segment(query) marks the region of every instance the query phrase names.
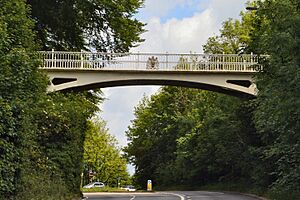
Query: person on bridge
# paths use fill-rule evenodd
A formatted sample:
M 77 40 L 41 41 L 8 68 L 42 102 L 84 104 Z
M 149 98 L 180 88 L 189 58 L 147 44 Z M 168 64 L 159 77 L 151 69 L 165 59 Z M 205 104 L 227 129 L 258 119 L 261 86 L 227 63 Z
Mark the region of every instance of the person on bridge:
M 158 59 L 157 57 L 151 56 L 153 57 L 149 57 L 147 62 L 147 66 L 146 69 L 158 69 L 159 64 Z

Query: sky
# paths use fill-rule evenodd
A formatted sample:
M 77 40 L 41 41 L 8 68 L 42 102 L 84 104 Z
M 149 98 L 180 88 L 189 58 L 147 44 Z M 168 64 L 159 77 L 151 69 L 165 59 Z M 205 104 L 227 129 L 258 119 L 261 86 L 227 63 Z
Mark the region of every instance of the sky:
M 229 18 L 239 18 L 240 11 L 245 11 L 245 4 L 248 0 L 145 0 L 144 6 L 135 17 L 141 21 L 147 24 L 145 28 L 147 31 L 142 36 L 146 41 L 139 46 L 131 50 L 131 52 L 170 53 L 187 53 L 191 52 L 202 53 L 202 46 L 207 40 L 210 37 L 218 34 L 223 22 Z M 137 105 L 144 95 L 148 96 L 158 91 L 158 86 L 129 86 L 125 87 L 106 88 L 102 90 L 106 99 L 101 106 L 102 112 L 100 115 L 107 123 L 110 133 L 116 137 L 121 147 L 126 146 L 127 142 L 125 132 L 130 124 L 130 121 L 134 119 L 134 107 Z M 129 170 L 131 174 L 133 170 L 131 166 Z

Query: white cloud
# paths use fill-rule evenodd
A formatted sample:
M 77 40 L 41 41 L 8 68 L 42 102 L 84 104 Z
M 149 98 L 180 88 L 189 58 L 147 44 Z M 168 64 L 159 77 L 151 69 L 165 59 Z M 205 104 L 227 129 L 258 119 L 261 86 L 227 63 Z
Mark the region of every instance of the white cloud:
M 216 34 L 221 27 L 222 22 L 229 18 L 237 18 L 247 0 L 146 0 L 145 4 L 145 8 L 141 9 L 140 19 L 146 19 L 147 24 L 146 29 L 149 31 L 142 35 L 147 40 L 137 48 L 131 51 L 150 52 L 165 52 L 184 53 L 192 51 L 195 52 L 202 52 L 202 45 L 206 42 L 207 38 Z M 108 121 L 108 126 L 110 129 L 110 133 L 116 136 L 122 146 L 126 145 L 125 131 L 133 118 L 133 112 L 134 108 L 141 99 L 144 93 L 149 94 L 153 94 L 157 89 L 157 87 L 126 87 L 124 88 L 115 88 L 103 90 L 108 100 L 106 100 L 102 106 L 103 114 L 103 118 Z M 183 17 L 179 15 L 170 16 L 170 12 L 178 6 L 183 6 L 194 13 L 188 17 Z M 167 16 L 168 19 L 161 20 Z M 195 5 L 197 6 L 195 10 Z
M 169 20 L 165 23 L 161 23 L 160 18 L 152 18 L 148 23 L 147 27 L 148 31 L 143 36 L 146 40 L 145 42 L 132 51 L 149 52 L 164 52 L 183 53 L 187 53 L 191 51 L 196 52 L 202 52 L 202 46 L 210 36 L 219 30 L 216 27 L 216 22 L 210 10 L 207 10 L 201 13 L 196 13 L 193 17 L 185 18 L 180 20 L 173 18 Z
M 243 10 L 246 0 L 212 0 L 198 1 L 198 12 L 196 12 L 191 17 L 187 17 L 180 19 L 178 19 L 174 16 L 166 21 L 162 21 L 160 17 L 162 13 L 166 13 L 175 7 L 176 4 L 180 4 L 184 5 L 192 1 L 184 0 L 178 0 L 169 6 L 170 0 L 159 1 L 157 0 L 146 0 L 146 5 L 150 6 L 147 10 L 152 11 L 153 17 L 150 17 L 146 27 L 147 32 L 142 35 L 142 36 L 146 41 L 138 47 L 132 50 L 134 51 L 147 52 L 167 52 L 186 53 L 191 51 L 196 52 L 202 52 L 202 46 L 207 41 L 208 37 L 218 34 L 219 30 L 221 27 L 222 22 L 229 18 L 238 18 L 241 10 Z M 155 13 L 153 7 L 157 8 Z

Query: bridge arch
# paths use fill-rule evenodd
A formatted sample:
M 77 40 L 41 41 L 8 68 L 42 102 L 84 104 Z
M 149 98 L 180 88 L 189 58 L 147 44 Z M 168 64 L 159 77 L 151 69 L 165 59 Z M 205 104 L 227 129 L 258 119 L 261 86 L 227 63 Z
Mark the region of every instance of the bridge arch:
M 48 89 L 50 92 L 66 90 L 72 90 L 79 91 L 100 88 L 137 85 L 166 85 L 188 87 L 201 89 L 224 93 L 235 96 L 248 97 L 254 97 L 256 94 L 256 85 L 251 82 L 253 74 L 249 73 L 234 74 L 226 73 L 204 73 L 186 72 L 174 73 L 159 71 L 153 71 L 150 73 L 146 71 L 124 71 L 117 73 L 115 71 L 105 70 L 99 71 L 78 71 L 80 70 L 72 71 L 69 70 L 65 71 L 48 71 L 48 76 L 50 77 L 51 83 Z

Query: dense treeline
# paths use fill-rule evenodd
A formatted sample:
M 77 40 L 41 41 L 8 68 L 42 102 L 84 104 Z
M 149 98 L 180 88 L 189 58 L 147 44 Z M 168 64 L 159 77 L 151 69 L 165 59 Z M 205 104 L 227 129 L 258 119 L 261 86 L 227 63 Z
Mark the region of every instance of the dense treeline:
M 36 55 L 37 50 L 45 50 L 53 48 L 57 50 L 76 50 L 92 48 L 108 51 L 125 51 L 137 42 L 141 41 L 139 34 L 143 31 L 141 23 L 131 17 L 141 5 L 142 1 L 137 0 L 121 3 L 97 1 L 95 5 L 87 1 L 52 1 L 0 0 L 0 199 L 38 199 L 72 199 L 80 196 L 81 174 L 83 170 L 83 160 L 85 132 L 89 129 L 89 119 L 99 110 L 97 106 L 102 100 L 100 91 L 77 93 L 59 93 L 47 94 L 48 79 L 38 68 L 41 62 Z M 130 32 L 125 31 L 130 28 Z
M 136 166 L 136 182 L 143 187 L 148 179 L 153 179 L 155 184 L 160 187 L 165 186 L 175 186 L 178 184 L 184 186 L 200 185 L 224 182 L 241 182 L 249 184 L 262 178 L 248 172 L 256 171 L 260 165 L 258 157 L 253 150 L 261 144 L 260 140 L 251 121 L 252 108 L 248 101 L 237 98 L 199 90 L 174 87 L 163 87 L 160 92 L 149 99 L 145 98 L 141 104 L 136 108 L 135 114 L 137 118 L 129 129 L 127 134 L 130 142 L 126 150 L 129 156 L 133 156 L 132 161 Z
M 254 120 L 257 128 L 263 140 L 264 144 L 262 151 L 264 160 L 269 162 L 273 168 L 271 172 L 274 177 L 274 181 L 271 188 L 277 198 L 296 199 L 300 199 L 300 113 L 300 56 L 299 52 L 300 46 L 300 0 L 289 0 L 273 1 L 269 0 L 258 4 L 259 8 L 257 12 L 254 26 L 258 31 L 253 33 L 253 38 L 252 46 L 256 47 L 256 51 L 270 55 L 270 58 L 264 63 L 265 69 L 263 73 L 258 76 L 257 81 L 259 92 Z M 295 196 L 291 195 L 295 192 Z
M 267 192 L 272 199 L 299 199 L 300 169 L 299 129 L 300 105 L 299 70 L 300 60 L 299 56 L 300 42 L 300 21 L 299 0 L 264 0 L 253 4 L 258 10 L 242 13 L 241 21 L 230 19 L 223 24 L 220 35 L 210 38 L 204 46 L 205 53 L 248 53 L 253 52 L 270 56 L 261 61 L 264 66 L 264 71 L 257 75 L 256 80 L 259 90 L 257 99 L 251 100 L 245 100 L 214 93 L 183 88 L 164 87 L 155 95 L 148 99 L 146 97 L 135 110 L 135 119 L 127 132 L 130 143 L 125 150 L 129 159 L 136 167 L 136 183 L 145 188 L 146 179 L 153 179 L 156 186 L 168 188 L 172 186 L 198 186 L 222 184 L 228 186 L 234 184 L 237 190 L 243 186 L 262 192 Z

